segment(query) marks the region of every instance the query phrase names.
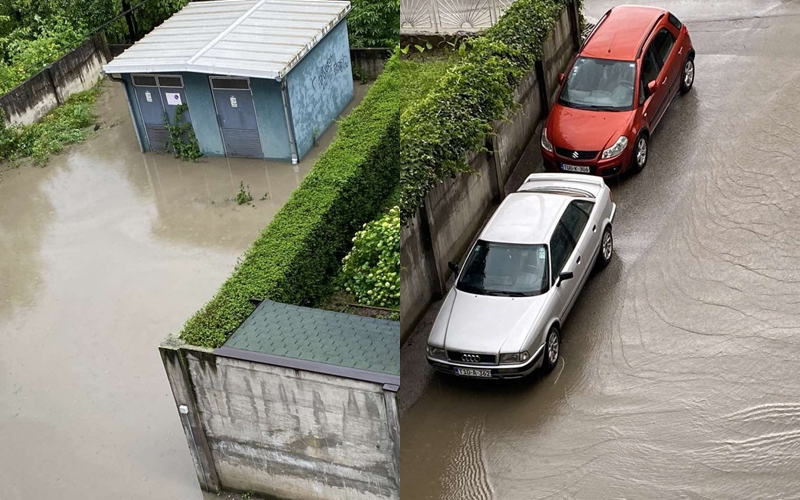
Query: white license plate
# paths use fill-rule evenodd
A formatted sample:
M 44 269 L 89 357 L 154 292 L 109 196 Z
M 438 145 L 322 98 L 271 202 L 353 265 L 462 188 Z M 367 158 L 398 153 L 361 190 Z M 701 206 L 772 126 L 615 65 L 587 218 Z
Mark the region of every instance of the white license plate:
M 487 369 L 480 369 L 462 368 L 456 367 L 454 372 L 458 375 L 465 376 L 478 377 L 491 378 L 491 371 Z
M 562 164 L 562 170 L 571 172 L 584 173 L 590 173 L 590 167 L 588 166 L 579 166 L 566 164 Z

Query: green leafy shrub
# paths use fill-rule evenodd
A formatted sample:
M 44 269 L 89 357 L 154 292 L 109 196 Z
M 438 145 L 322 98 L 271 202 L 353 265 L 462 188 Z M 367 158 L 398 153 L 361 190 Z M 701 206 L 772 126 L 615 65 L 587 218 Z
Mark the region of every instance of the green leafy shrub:
M 514 108 L 514 92 L 519 82 L 533 67 L 536 60 L 541 57 L 542 44 L 552 30 L 567 0 L 517 0 L 509 8 L 501 19 L 483 35 L 472 40 L 462 62 L 447 73 L 429 93 L 403 114 L 401 121 L 401 216 L 404 220 L 412 216 L 422 204 L 424 197 L 433 186 L 447 178 L 470 170 L 466 161 L 468 153 L 483 151 L 486 136 L 491 133 L 493 122 L 504 118 L 507 110 Z
M 249 184 L 246 189 L 243 181 L 240 181 L 240 185 L 239 190 L 236 196 L 236 200 L 238 205 L 246 204 L 252 201 L 253 199 L 252 195 L 249 190 Z
M 348 16 L 348 28 L 351 46 L 355 48 L 386 48 L 396 46 L 399 42 L 400 14 L 400 0 L 352 0 L 352 12 Z
M 165 127 L 168 133 L 167 151 L 172 151 L 175 157 L 185 161 L 195 161 L 202 156 L 197 139 L 192 126 L 191 122 L 187 122 L 184 117 L 184 114 L 188 109 L 187 103 L 176 106 L 174 122 L 170 122 L 168 115 L 164 111 L 164 117 Z
M 395 207 L 380 218 L 365 225 L 363 230 L 359 231 L 353 239 L 353 249 L 343 260 L 342 278 L 345 289 L 356 297 L 357 301 L 362 305 L 392 308 L 398 308 L 400 299 L 400 216 L 399 207 Z
M 27 157 L 31 157 L 36 164 L 45 165 L 50 155 L 60 153 L 66 145 L 84 141 L 89 133 L 88 127 L 95 123 L 96 117 L 94 104 L 100 91 L 98 87 L 86 91 L 74 94 L 61 106 L 55 109 L 38 122 L 24 127 L 0 129 L 0 160 Z
M 210 302 L 188 320 L 181 334 L 182 339 L 190 344 L 218 348 L 253 310 L 251 299 L 269 299 L 290 304 L 313 305 L 330 293 L 333 279 L 341 270 L 341 261 L 352 244 L 352 237 L 365 223 L 373 219 L 399 180 L 399 126 L 401 109 L 428 90 L 449 66 L 445 63 L 429 66 L 400 60 L 395 56 L 388 61 L 384 72 L 371 87 L 363 102 L 341 122 L 336 138 L 321 156 L 298 188 L 240 260 L 234 271 Z

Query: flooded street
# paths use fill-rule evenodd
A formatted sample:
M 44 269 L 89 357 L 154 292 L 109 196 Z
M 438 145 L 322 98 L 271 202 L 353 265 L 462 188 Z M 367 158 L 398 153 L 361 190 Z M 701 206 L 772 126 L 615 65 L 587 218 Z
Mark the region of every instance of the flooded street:
M 168 333 L 178 334 L 185 320 L 209 299 L 233 269 L 238 258 L 282 206 L 333 137 L 335 126 L 328 130 L 300 165 L 239 159 L 203 158 L 197 163 L 181 162 L 166 155 L 140 154 L 120 85 L 104 82 L 105 93 L 98 101 L 103 126 L 86 143 L 69 148 L 43 168 L 28 166 L 3 171 L 0 183 L 0 496 L 1 500 L 53 499 L 76 500 L 98 499 L 165 500 L 202 498 L 173 399 L 157 349 Z M 254 202 L 241 206 L 234 201 L 241 181 L 248 187 Z M 361 99 L 367 87 L 356 85 L 356 102 Z
M 565 325 L 562 360 L 550 376 L 519 381 L 483 383 L 435 375 L 424 360 L 425 341 L 435 313 L 429 314 L 402 351 L 402 498 L 448 500 L 524 500 L 548 498 L 715 499 L 800 498 L 800 169 L 800 2 L 649 0 L 672 10 L 688 27 L 697 52 L 697 78 L 692 92 L 675 100 L 652 139 L 648 166 L 641 174 L 612 185 L 618 210 L 614 226 L 616 256 L 610 266 L 590 279 Z M 597 20 L 612 2 L 586 0 L 588 18 Z

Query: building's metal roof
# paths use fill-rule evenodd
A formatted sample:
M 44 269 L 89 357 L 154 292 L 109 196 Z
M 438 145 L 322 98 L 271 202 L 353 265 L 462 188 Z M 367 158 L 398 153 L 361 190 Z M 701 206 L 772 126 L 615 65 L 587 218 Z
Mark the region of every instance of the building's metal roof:
M 349 1 L 319 0 L 217 0 L 190 3 L 104 67 L 105 74 L 138 73 L 191 72 L 221 75 L 276 79 L 281 79 L 331 30 L 346 16 L 350 9 Z
M 360 379 L 399 384 L 400 363 L 399 356 L 400 327 L 398 322 L 279 303 L 267 300 L 260 303 L 254 311 L 238 328 L 219 351 L 220 355 L 230 355 L 231 350 L 246 351 L 267 355 L 260 360 L 269 364 L 320 372 Z M 359 376 L 357 372 L 369 372 L 392 376 L 374 378 Z M 318 365 L 339 367 L 346 370 L 327 370 Z M 352 371 L 351 375 L 347 375 L 346 369 Z

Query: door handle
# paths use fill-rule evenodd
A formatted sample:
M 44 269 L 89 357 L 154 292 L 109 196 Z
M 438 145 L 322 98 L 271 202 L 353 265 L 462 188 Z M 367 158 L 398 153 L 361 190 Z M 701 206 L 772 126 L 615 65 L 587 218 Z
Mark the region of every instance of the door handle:
M 592 229 L 593 232 L 597 232 L 596 231 L 597 226 L 595 224 Z
M 681 47 L 678 53 L 678 55 L 681 55 L 683 50 L 683 47 Z
M 662 85 L 666 83 L 667 82 L 667 78 L 666 75 L 663 81 L 662 80 Z
M 575 263 L 580 264 L 581 260 L 581 256 L 578 256 L 577 258 L 577 262 Z

